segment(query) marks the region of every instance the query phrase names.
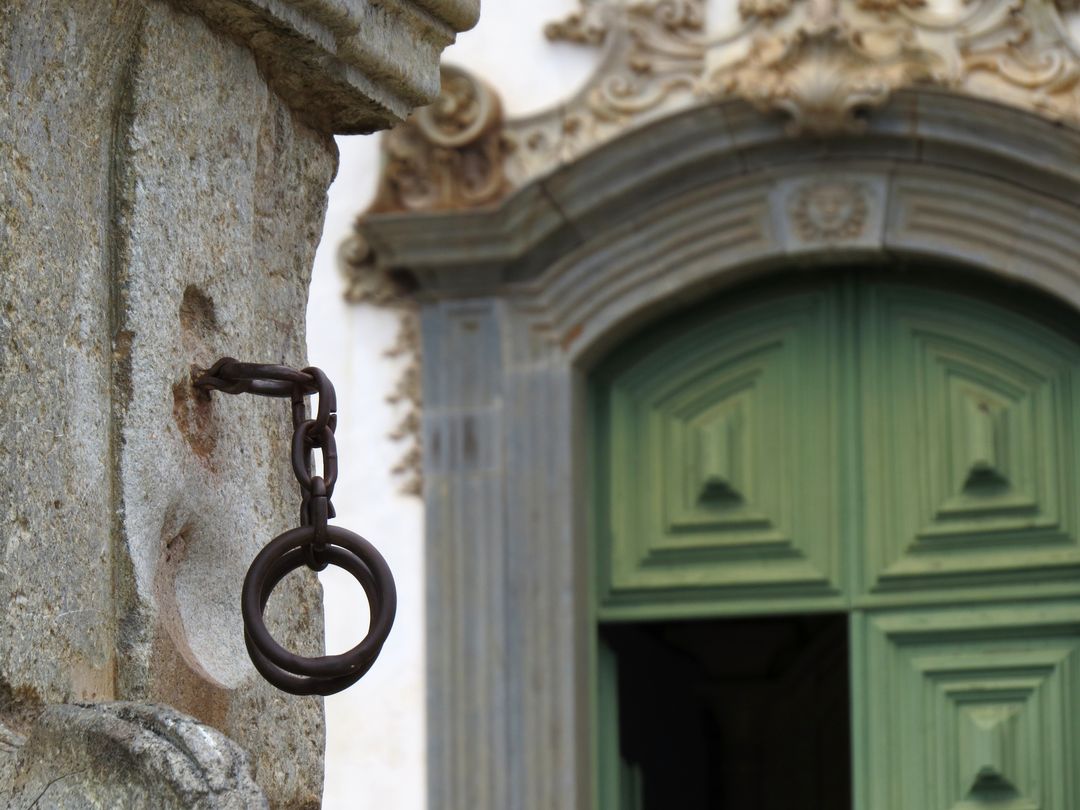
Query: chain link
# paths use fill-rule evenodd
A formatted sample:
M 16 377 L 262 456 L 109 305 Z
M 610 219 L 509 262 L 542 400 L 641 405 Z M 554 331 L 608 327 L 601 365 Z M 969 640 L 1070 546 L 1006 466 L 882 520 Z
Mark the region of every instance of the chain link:
M 331 500 L 338 477 L 338 459 L 335 432 L 337 424 L 336 392 L 325 372 L 313 366 L 299 370 L 279 365 L 243 363 L 232 358 L 222 358 L 195 381 L 196 386 L 232 394 L 246 393 L 291 399 L 292 422 L 291 464 L 301 492 L 300 527 L 275 537 L 255 558 L 244 581 L 242 604 L 247 648 L 256 668 L 272 685 L 295 694 L 333 694 L 355 683 L 373 665 L 391 628 L 396 610 L 396 592 L 392 575 L 378 551 L 362 537 L 327 522 L 336 514 Z M 304 565 L 317 572 L 332 564 L 351 572 L 367 594 L 371 617 L 368 635 L 353 649 L 339 656 L 300 657 L 279 646 L 266 629 L 262 614 L 274 586 L 289 572 Z M 310 418 L 305 397 L 319 395 L 314 418 Z M 312 456 L 318 450 L 321 464 L 317 475 Z

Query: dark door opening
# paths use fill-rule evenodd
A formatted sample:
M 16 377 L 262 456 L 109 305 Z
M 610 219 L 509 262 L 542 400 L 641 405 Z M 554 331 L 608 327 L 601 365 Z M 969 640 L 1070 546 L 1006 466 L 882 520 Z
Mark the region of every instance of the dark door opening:
M 636 796 L 631 805 L 644 810 L 850 810 L 851 786 L 847 617 L 842 614 L 743 619 L 614 624 L 601 627 L 602 638 L 614 651 L 617 663 L 619 742 L 621 758 L 634 774 Z

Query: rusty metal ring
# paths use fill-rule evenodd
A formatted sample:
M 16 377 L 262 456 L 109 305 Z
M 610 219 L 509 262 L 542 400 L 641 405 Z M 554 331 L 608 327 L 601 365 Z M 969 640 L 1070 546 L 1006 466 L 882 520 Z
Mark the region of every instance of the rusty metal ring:
M 309 432 L 316 420 L 306 420 L 294 430 L 292 446 L 292 465 L 296 479 L 304 490 L 310 492 L 313 478 L 310 462 L 310 453 L 314 447 L 321 449 L 323 464 L 322 476 L 325 482 L 328 497 L 332 497 L 338 474 L 337 453 L 336 441 L 333 430 L 327 426 L 314 436 Z
M 303 550 L 316 539 L 314 527 L 303 527 L 287 531 L 276 537 L 256 556 L 246 575 L 242 591 L 241 608 L 246 631 L 255 647 L 270 662 L 289 674 L 317 678 L 335 678 L 351 675 L 362 668 L 365 672 L 378 655 L 392 627 L 396 610 L 396 588 L 389 568 L 379 552 L 364 538 L 340 527 L 328 526 L 326 532 L 330 545 L 324 553 L 331 564 L 339 564 L 344 552 L 356 558 L 341 566 L 353 573 L 364 586 L 364 579 L 355 573 L 361 563 L 372 575 L 371 590 L 364 589 L 368 595 L 371 617 L 367 636 L 346 653 L 307 658 L 288 651 L 276 642 L 267 629 L 262 615 L 264 606 L 273 588 L 285 573 L 306 564 L 306 554 L 289 554 L 297 549 Z
M 344 690 L 356 683 L 370 668 L 375 662 L 375 657 L 365 666 L 340 676 L 315 678 L 292 674 L 272 663 L 255 644 L 250 634 L 245 630 L 245 643 L 250 657 L 257 670 L 270 684 L 284 691 L 298 695 L 318 695 L 327 696 Z M 351 573 L 360 583 L 372 604 L 378 604 L 378 596 L 370 569 L 355 555 L 342 549 L 331 548 L 328 552 L 328 560 Z M 287 574 L 303 566 L 306 562 L 304 549 L 298 548 L 287 552 L 279 558 L 268 573 L 265 596 L 260 599 L 260 610 L 264 610 L 270 593 Z

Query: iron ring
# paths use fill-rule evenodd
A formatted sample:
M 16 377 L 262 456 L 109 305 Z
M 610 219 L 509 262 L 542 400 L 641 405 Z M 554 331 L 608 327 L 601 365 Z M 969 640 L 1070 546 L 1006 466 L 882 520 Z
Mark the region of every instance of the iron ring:
M 366 671 L 378 655 L 392 627 L 396 610 L 396 590 L 392 575 L 384 559 L 372 545 L 359 535 L 337 526 L 327 526 L 326 533 L 330 544 L 322 555 L 331 563 L 350 571 L 364 587 L 369 601 L 371 617 L 367 636 L 346 653 L 307 658 L 288 651 L 274 640 L 265 625 L 263 609 L 274 587 L 287 573 L 306 564 L 306 549 L 315 539 L 315 527 L 307 526 L 287 531 L 277 536 L 256 556 L 247 573 L 242 590 L 241 607 L 246 633 L 264 657 L 287 673 L 315 678 L 332 678 L 351 675 L 360 670 Z M 370 583 L 365 583 L 366 577 L 359 566 L 365 567 L 372 577 Z M 299 549 L 301 554 L 289 554 Z
M 309 677 L 292 674 L 271 662 L 254 642 L 250 634 L 245 630 L 244 637 L 249 656 L 257 670 L 270 684 L 281 690 L 298 695 L 317 695 L 328 696 L 347 689 L 359 680 L 375 662 L 374 656 L 366 666 L 345 674 L 334 677 Z M 378 599 L 374 591 L 374 580 L 369 568 L 355 555 L 341 549 L 330 548 L 325 557 L 349 572 L 359 581 L 373 604 Z M 269 573 L 267 583 L 267 596 L 260 600 L 260 610 L 264 609 L 270 592 L 289 573 L 305 565 L 307 560 L 304 548 L 290 550 L 280 557 Z

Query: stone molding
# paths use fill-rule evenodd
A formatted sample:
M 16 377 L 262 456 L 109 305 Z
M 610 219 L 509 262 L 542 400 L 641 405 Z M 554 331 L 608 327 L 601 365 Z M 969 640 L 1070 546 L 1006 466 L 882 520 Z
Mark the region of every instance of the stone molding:
M 272 87 L 310 125 L 322 132 L 367 133 L 393 126 L 403 121 L 416 106 L 430 103 L 439 93 L 438 67 L 442 50 L 454 41 L 456 34 L 474 26 L 478 18 L 480 0 L 210 0 L 174 0 L 181 8 L 201 14 L 212 27 L 244 43 L 254 54 Z
M 900 91 L 870 121 L 863 135 L 817 141 L 789 138 L 783 121 L 762 117 L 746 102 L 733 101 L 691 109 L 625 135 L 534 182 L 497 206 L 452 212 L 399 212 L 366 216 L 359 219 L 349 280 L 354 297 L 379 302 L 380 290 L 407 277 L 418 299 L 486 295 L 531 286 L 566 254 L 578 248 L 618 217 L 639 225 L 650 217 L 659 188 L 665 198 L 726 179 L 734 180 L 771 168 L 778 184 L 794 165 L 830 165 L 871 154 L 905 164 L 952 165 L 992 176 L 1003 171 L 1017 187 L 1063 188 L 1062 201 L 1080 203 L 1073 184 L 1079 181 L 1080 130 L 1059 125 L 1040 116 L 973 97 L 961 97 L 927 87 Z M 783 216 L 803 219 L 796 189 L 788 190 L 796 196 L 782 201 Z M 873 216 L 875 203 L 867 197 L 867 216 Z M 815 215 L 823 223 L 829 215 L 821 210 Z M 866 239 L 871 232 L 866 227 L 856 239 Z M 827 176 L 814 183 L 832 182 Z

